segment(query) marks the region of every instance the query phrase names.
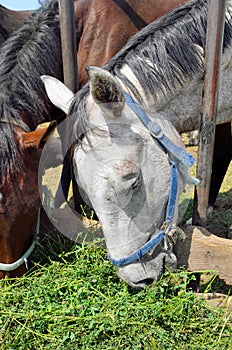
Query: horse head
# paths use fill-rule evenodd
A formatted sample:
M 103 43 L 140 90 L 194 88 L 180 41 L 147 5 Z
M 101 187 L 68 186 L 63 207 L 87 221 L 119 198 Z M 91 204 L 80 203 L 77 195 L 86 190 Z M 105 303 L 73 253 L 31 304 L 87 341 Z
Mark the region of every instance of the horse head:
M 89 126 L 85 133 L 77 135 L 77 139 L 82 140 L 75 147 L 73 159 L 75 176 L 82 195 L 94 209 L 102 225 L 103 231 L 110 260 L 116 265 L 118 275 L 131 286 L 142 287 L 159 279 L 163 272 L 165 266 L 173 270 L 176 266 L 176 258 L 172 250 L 173 245 L 171 240 L 164 238 L 166 229 L 171 230 L 177 218 L 177 203 L 179 194 L 183 188 L 183 179 L 181 174 L 175 173 L 176 183 L 173 188 L 173 164 L 169 154 L 152 136 L 149 130 L 144 127 L 126 102 L 126 96 L 122 88 L 113 75 L 101 68 L 93 67 L 88 70 L 90 79 L 90 94 L 86 97 L 85 104 Z M 53 78 L 43 77 L 47 92 L 52 102 L 67 112 L 70 104 L 70 95 L 67 88 Z M 163 129 L 182 149 L 183 145 L 179 135 L 171 125 L 160 119 L 157 123 L 161 124 Z M 176 192 L 172 208 L 171 220 L 167 223 L 167 209 L 171 192 Z
M 33 247 L 35 238 L 32 234 L 35 229 L 35 224 L 38 213 L 40 203 L 40 199 L 38 185 L 38 171 L 40 151 L 44 146 L 46 141 L 55 128 L 56 123 L 50 123 L 49 127 L 30 132 L 22 131 L 21 127 L 14 125 L 11 135 L 13 139 L 14 148 L 10 148 L 13 154 L 13 162 L 6 158 L 7 150 L 1 143 L 1 174 L 0 191 L 1 195 L 0 206 L 0 278 L 6 276 L 11 277 L 20 276 L 25 273 L 27 266 L 27 258 Z M 4 134 L 10 143 L 6 129 L 10 127 L 7 122 L 3 120 L 0 124 Z
M 1 87 L 0 106 L 0 192 L 2 198 L 0 204 L 0 277 L 7 276 L 19 276 L 26 270 L 23 257 L 28 256 L 34 245 L 30 246 L 32 239 L 31 233 L 35 224 L 40 201 L 38 185 L 38 171 L 40 150 L 50 133 L 54 128 L 54 124 L 43 130 L 35 130 L 39 124 L 53 120 L 57 120 L 61 117 L 53 107 L 47 97 L 40 78 L 41 74 L 48 72 L 62 79 L 62 63 L 61 56 L 58 2 L 54 0 L 44 3 L 39 10 L 29 16 L 29 13 L 13 12 L 4 8 L 0 7 L 1 25 L 10 32 L 18 28 L 1 46 L 0 65 L 0 83 Z M 23 26 L 18 25 L 23 16 L 25 20 Z

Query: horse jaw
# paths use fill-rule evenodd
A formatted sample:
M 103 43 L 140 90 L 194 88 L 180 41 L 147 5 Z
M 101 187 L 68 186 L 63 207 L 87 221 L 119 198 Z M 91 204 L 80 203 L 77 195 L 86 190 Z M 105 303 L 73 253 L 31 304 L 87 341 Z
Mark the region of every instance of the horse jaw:
M 53 77 L 45 75 L 42 75 L 41 78 L 45 86 L 45 89 L 50 100 L 53 104 L 67 114 L 68 114 L 68 112 L 74 96 L 73 92 L 67 88 L 64 84 L 57 79 Z

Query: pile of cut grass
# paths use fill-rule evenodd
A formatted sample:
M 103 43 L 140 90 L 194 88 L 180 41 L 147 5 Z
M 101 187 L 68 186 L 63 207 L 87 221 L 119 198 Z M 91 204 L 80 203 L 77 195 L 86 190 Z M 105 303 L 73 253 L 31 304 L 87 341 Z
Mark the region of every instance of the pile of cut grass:
M 0 300 L 0 349 L 34 350 L 45 349 L 51 350 L 104 349 L 155 349 L 159 350 L 190 349 L 214 349 L 227 350 L 231 349 L 232 330 L 230 314 L 225 310 L 210 308 L 204 300 L 199 300 L 187 286 L 193 275 L 182 270 L 176 273 L 167 272 L 158 283 L 143 290 L 134 290 L 118 279 L 114 269 L 111 264 L 106 258 L 106 251 L 97 243 L 84 243 L 80 245 L 73 244 L 66 250 L 53 260 L 51 252 L 43 253 L 44 259 L 48 261 L 42 266 L 37 263 L 32 271 L 22 278 L 12 281 L 0 280 L 1 295 Z M 58 249 L 53 238 L 53 244 L 57 254 Z

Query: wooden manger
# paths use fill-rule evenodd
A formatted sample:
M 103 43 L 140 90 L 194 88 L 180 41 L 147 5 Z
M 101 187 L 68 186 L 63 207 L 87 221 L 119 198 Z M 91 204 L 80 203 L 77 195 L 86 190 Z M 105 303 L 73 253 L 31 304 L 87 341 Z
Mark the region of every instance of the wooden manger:
M 183 241 L 178 241 L 174 249 L 178 260 L 178 266 L 185 266 L 189 271 L 196 272 L 207 271 L 211 270 L 216 272 L 221 279 L 225 281 L 225 284 L 232 285 L 232 240 L 219 237 L 211 233 L 202 227 L 187 225 L 183 229 L 187 238 Z

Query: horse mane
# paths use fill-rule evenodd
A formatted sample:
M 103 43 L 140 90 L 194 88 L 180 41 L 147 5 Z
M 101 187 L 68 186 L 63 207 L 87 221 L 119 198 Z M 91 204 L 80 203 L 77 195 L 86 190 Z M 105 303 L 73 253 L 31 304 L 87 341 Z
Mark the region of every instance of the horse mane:
M 0 5 L 0 16 L 1 20 L 0 25 L 0 34 L 4 39 L 5 40 L 7 39 L 9 35 L 8 31 L 2 24 L 2 19 L 4 19 L 5 15 L 5 10 L 6 8 L 4 6 Z
M 137 78 L 145 93 L 154 98 L 158 98 L 162 95 L 164 96 L 176 89 L 179 85 L 183 86 L 186 80 L 191 80 L 198 75 L 203 75 L 207 25 L 208 5 L 209 0 L 197 0 L 189 2 L 185 5 L 174 10 L 149 25 L 136 36 L 134 36 L 122 50 L 107 64 L 105 68 L 115 75 L 123 82 L 132 94 L 134 94 L 141 104 L 143 103 L 142 99 L 136 88 L 121 71 L 122 65 L 126 63 Z M 232 31 L 231 13 L 232 7 L 231 1 L 228 1 L 227 14 L 226 18 L 223 45 L 223 49 L 231 45 Z
M 13 124 L 18 120 L 22 120 L 28 125 L 31 130 L 34 130 L 38 124 L 45 120 L 48 120 L 53 107 L 47 96 L 42 82 L 39 76 L 46 74 L 62 79 L 62 67 L 59 26 L 58 9 L 58 2 L 54 0 L 43 4 L 41 8 L 28 17 L 20 28 L 13 33 L 3 44 L 0 51 L 0 84 L 1 88 L 0 101 L 0 121 L 3 120 L 0 124 L 0 147 L 1 151 L 0 160 L 0 183 L 13 166 L 15 171 L 20 167 L 17 147 L 15 138 L 13 134 Z
M 122 81 L 124 85 L 136 98 L 143 105 L 142 97 L 136 88 L 121 70 L 124 64 L 128 65 L 131 70 L 138 80 L 144 91 L 144 93 L 155 100 L 162 95 L 164 96 L 176 89 L 177 86 L 182 86 L 187 80 L 191 80 L 198 75 L 203 75 L 203 71 L 204 65 L 203 58 L 205 50 L 208 8 L 208 0 L 193 0 L 186 4 L 173 10 L 166 15 L 155 21 L 144 28 L 132 37 L 128 43 L 103 67 Z M 78 119 L 75 123 L 75 131 L 76 139 L 84 135 L 89 128 L 89 123 L 86 114 L 84 102 L 84 97 L 89 91 L 89 85 L 88 83 L 82 92 L 77 93 L 70 111 L 71 114 L 75 113 L 78 114 Z M 232 1 L 228 0 L 224 34 L 223 49 L 231 45 L 232 31 L 231 13 L 232 7 Z

